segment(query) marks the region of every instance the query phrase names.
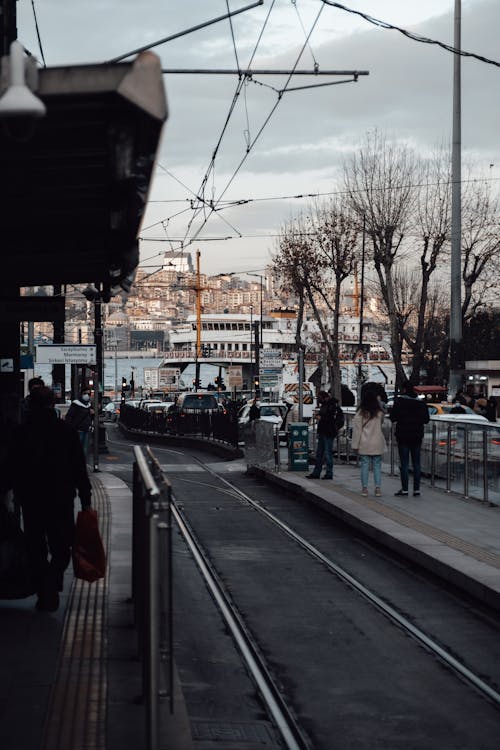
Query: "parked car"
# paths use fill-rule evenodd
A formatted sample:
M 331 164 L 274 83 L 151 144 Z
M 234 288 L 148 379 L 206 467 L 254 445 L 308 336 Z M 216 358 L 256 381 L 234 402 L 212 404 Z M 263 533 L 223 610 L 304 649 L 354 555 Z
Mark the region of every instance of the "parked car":
M 475 422 L 485 423 L 489 421 L 485 417 L 476 413 L 469 407 L 465 405 L 457 405 L 449 402 L 439 403 L 429 402 L 427 405 L 430 416 L 440 416 L 466 422 L 468 423 Z
M 218 399 L 212 393 L 206 392 L 186 392 L 180 394 L 175 405 L 171 407 L 177 411 L 180 415 L 184 414 L 205 412 L 220 412 Z

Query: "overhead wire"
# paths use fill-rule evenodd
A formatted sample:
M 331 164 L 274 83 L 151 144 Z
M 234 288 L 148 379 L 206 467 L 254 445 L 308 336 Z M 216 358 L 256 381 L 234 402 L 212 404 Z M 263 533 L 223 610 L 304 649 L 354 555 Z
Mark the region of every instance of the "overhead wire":
M 371 24 L 386 30 L 393 30 L 397 31 L 409 39 L 422 43 L 438 46 L 447 51 L 465 57 L 469 57 L 484 63 L 500 67 L 500 62 L 485 57 L 476 53 L 468 52 L 437 40 L 417 34 L 408 30 L 385 21 L 376 18 L 360 11 L 348 7 L 332 0 L 320 0 L 324 4 L 342 10 L 351 14 L 358 15 Z
M 202 180 L 198 195 L 199 200 L 203 202 L 204 198 L 204 190 L 210 174 L 214 167 L 216 157 L 233 112 L 242 87 L 245 77 L 240 75 L 236 89 L 232 99 L 226 119 L 216 145 L 212 154 L 212 157 Z M 250 67 L 252 61 L 256 53 L 276 0 L 272 0 L 271 4 L 256 42 L 247 67 Z M 190 233 L 189 232 L 194 221 L 200 213 L 200 209 L 193 214 L 186 230 L 185 235 L 185 241 Z M 202 225 L 203 227 L 206 223 L 206 217 Z
M 298 55 L 294 65 L 287 79 L 283 88 L 279 94 L 276 101 L 268 115 L 264 121 L 243 157 L 238 164 L 235 170 L 220 194 L 216 206 L 227 191 L 244 163 L 248 157 L 250 152 L 255 145 L 280 103 L 284 92 L 286 91 L 288 84 L 293 76 L 294 71 L 298 64 L 301 58 L 305 48 L 311 36 L 322 13 L 324 6 L 321 6 L 304 43 Z M 198 229 L 195 235 L 191 238 L 190 242 L 195 241 L 206 224 L 208 219 L 206 219 Z M 213 208 L 210 215 L 214 212 Z
M 39 27 L 36 10 L 35 8 L 35 4 L 34 0 L 31 0 L 36 32 L 37 36 L 40 53 L 43 62 L 43 66 L 46 67 L 46 63 L 43 48 Z

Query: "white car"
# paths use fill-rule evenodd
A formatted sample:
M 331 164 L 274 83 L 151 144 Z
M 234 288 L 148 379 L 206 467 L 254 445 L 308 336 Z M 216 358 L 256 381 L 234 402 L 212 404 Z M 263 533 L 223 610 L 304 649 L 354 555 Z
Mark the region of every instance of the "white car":
M 277 425 L 282 439 L 286 438 L 286 421 L 289 409 L 285 403 L 281 402 L 261 402 L 260 407 L 260 414 L 259 419 Z M 242 426 L 249 423 L 249 411 L 250 413 L 251 401 L 241 408 L 238 414 L 238 425 Z

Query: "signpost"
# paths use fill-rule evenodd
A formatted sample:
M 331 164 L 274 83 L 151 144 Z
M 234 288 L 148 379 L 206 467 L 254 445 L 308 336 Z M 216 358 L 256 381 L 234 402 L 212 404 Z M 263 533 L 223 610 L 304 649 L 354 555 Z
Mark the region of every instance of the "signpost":
M 95 345 L 59 345 L 53 344 L 49 345 L 44 344 L 40 345 L 36 345 L 36 350 L 35 359 L 38 364 L 56 364 L 69 365 L 74 364 L 95 365 L 97 361 Z
M 259 378 L 260 388 L 272 389 L 277 388 L 281 384 L 283 367 L 282 351 L 275 349 L 261 349 L 259 360 Z
M 158 389 L 173 390 L 177 390 L 180 376 L 180 368 L 163 368 L 144 368 L 144 385 L 148 388 L 154 390 Z

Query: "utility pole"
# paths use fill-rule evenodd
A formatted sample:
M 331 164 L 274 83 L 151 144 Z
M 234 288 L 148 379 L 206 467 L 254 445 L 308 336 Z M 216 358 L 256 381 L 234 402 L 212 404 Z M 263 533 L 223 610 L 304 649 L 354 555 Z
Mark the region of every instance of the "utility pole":
M 195 369 L 195 391 L 199 389 L 201 384 L 200 379 L 200 364 L 199 359 L 201 356 L 201 292 L 200 269 L 200 251 L 196 250 L 196 285 L 195 289 L 196 293 L 196 346 Z
M 58 386 L 60 386 L 60 397 L 56 397 L 56 402 L 65 403 L 66 368 L 64 364 L 60 364 L 52 366 L 52 381 L 55 394 L 59 392 Z M 64 317 L 61 319 L 55 320 L 53 324 L 53 340 L 54 344 L 64 344 L 65 340 L 65 322 Z M 53 285 L 53 295 L 61 297 L 63 293 L 62 285 Z
M 454 56 L 453 97 L 452 159 L 452 198 L 451 221 L 450 318 L 450 365 L 449 388 L 450 394 L 455 394 L 462 384 L 462 372 L 464 368 L 464 357 L 462 335 L 461 272 L 461 56 L 455 52 Z M 461 0 L 455 0 L 454 25 L 454 47 L 459 50 L 461 46 Z

